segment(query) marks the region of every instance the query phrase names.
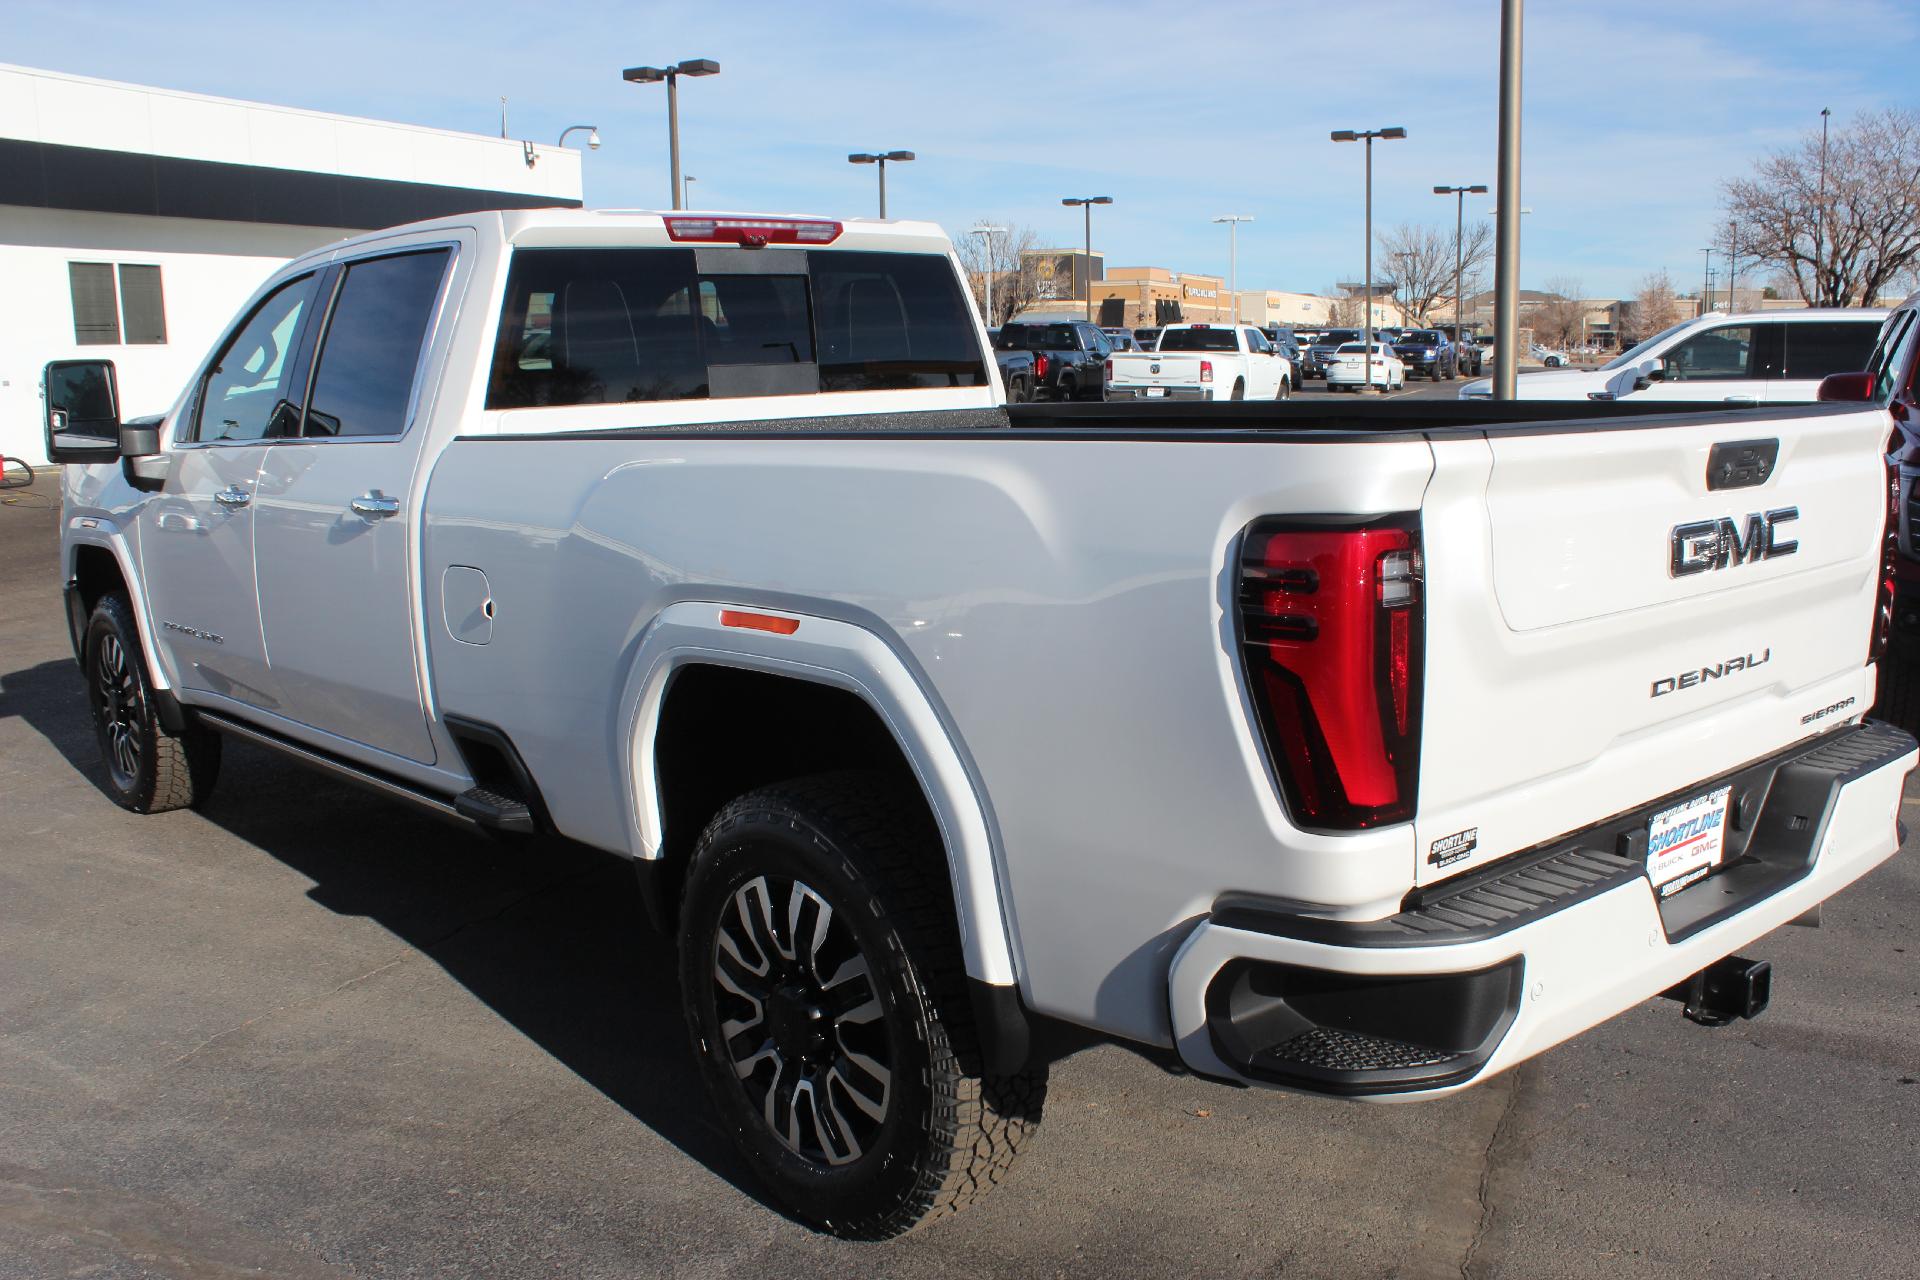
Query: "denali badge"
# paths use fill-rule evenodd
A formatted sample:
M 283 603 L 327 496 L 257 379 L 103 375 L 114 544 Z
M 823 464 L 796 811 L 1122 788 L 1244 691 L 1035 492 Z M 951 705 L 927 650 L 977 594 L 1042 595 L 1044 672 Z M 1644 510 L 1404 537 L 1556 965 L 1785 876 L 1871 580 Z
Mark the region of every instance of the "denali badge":
M 218 645 L 224 643 L 223 637 L 218 634 L 169 621 L 162 620 L 163 628 Z
M 1767 663 L 1772 655 L 1769 647 L 1757 654 L 1731 657 L 1711 665 L 1682 672 L 1675 676 L 1657 679 L 1652 682 L 1650 697 L 1659 697 L 1689 688 Z
M 1792 554 L 1798 549 L 1797 541 L 1780 538 L 1778 526 L 1800 517 L 1796 506 L 1747 515 L 1744 538 L 1734 519 L 1727 517 L 1675 525 L 1670 534 L 1670 577 L 1678 577 Z

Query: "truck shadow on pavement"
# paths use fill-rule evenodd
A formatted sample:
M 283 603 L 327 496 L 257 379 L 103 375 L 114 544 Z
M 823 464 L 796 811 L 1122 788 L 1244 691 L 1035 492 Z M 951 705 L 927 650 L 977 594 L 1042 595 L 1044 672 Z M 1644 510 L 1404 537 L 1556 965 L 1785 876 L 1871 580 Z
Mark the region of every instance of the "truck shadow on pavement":
M 778 1213 L 711 1117 L 683 1027 L 674 946 L 647 925 L 631 867 L 618 857 L 557 842 L 503 845 L 313 773 L 260 748 L 228 738 L 219 785 L 200 818 L 247 842 L 314 882 L 308 896 L 332 912 L 370 919 L 428 958 L 534 1043 L 662 1137 L 744 1193 Z M 49 741 L 74 769 L 103 790 L 104 769 L 87 716 L 83 683 L 75 663 L 63 659 L 0 675 L 0 719 L 17 715 Z

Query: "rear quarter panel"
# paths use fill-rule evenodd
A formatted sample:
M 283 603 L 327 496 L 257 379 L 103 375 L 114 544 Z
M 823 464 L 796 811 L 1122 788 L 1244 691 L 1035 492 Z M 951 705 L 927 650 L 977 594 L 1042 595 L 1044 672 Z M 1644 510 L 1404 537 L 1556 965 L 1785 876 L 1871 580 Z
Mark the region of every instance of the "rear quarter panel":
M 428 587 L 431 663 L 440 708 L 508 726 L 564 832 L 603 847 L 634 851 L 629 822 L 633 745 L 619 715 L 638 646 L 663 607 L 681 601 L 745 603 L 842 620 L 872 631 L 920 677 L 985 800 L 1000 891 L 1023 993 L 1034 1008 L 1136 1039 L 1166 1043 L 1165 964 L 1184 929 L 1224 890 L 1264 890 L 1380 915 L 1406 890 L 1414 867 L 1410 828 L 1339 837 L 1305 836 L 1289 827 L 1251 731 L 1232 644 L 1230 554 L 1246 524 L 1267 513 L 1417 510 L 1432 467 L 1423 440 L 1316 443 L 1065 440 L 969 431 L 948 437 L 471 439 L 455 442 L 438 461 L 427 497 L 424 580 L 433 585 L 449 565 L 479 566 L 490 577 L 497 611 L 490 645 L 455 643 Z

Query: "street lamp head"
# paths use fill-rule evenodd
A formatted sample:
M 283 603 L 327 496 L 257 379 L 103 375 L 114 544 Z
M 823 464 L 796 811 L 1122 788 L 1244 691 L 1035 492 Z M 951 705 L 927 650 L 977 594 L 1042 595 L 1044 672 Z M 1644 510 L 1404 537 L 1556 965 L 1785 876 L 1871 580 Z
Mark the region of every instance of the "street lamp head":
M 1437 185 L 1432 188 L 1433 194 L 1454 194 L 1457 189 L 1450 187 L 1441 185 Z
M 1389 127 L 1379 131 L 1379 136 L 1383 139 L 1403 139 L 1407 137 L 1407 130 L 1403 127 Z
M 1470 186 L 1466 189 L 1468 193 L 1477 194 L 1485 194 L 1489 192 L 1489 187 L 1484 184 L 1475 184 Z
M 590 150 L 598 150 L 603 143 L 596 127 L 589 132 L 587 143 Z
M 899 162 L 904 161 L 911 161 L 916 158 L 914 151 L 896 150 L 884 154 L 883 158 L 889 161 Z
M 665 79 L 667 75 L 666 69 L 649 66 L 627 68 L 622 74 L 623 80 L 634 83 L 654 83 Z
M 703 76 L 715 74 L 721 70 L 718 62 L 710 59 L 690 59 L 681 62 L 673 69 L 680 74 L 690 76 Z
M 856 153 L 848 155 L 848 162 L 858 164 L 869 164 L 877 162 L 881 157 L 877 155 L 868 153 Z
M 1358 140 L 1358 134 L 1352 130 L 1333 131 L 1330 135 L 1331 140 L 1335 142 L 1353 142 Z

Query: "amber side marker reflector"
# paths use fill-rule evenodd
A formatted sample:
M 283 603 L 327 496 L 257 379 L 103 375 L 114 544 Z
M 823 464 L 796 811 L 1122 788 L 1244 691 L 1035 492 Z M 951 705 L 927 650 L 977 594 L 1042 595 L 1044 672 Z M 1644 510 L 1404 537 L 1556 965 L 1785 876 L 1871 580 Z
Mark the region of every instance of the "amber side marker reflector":
M 727 627 L 764 631 L 782 635 L 792 635 L 799 626 L 799 620 L 753 612 L 730 610 L 721 610 L 720 623 Z

